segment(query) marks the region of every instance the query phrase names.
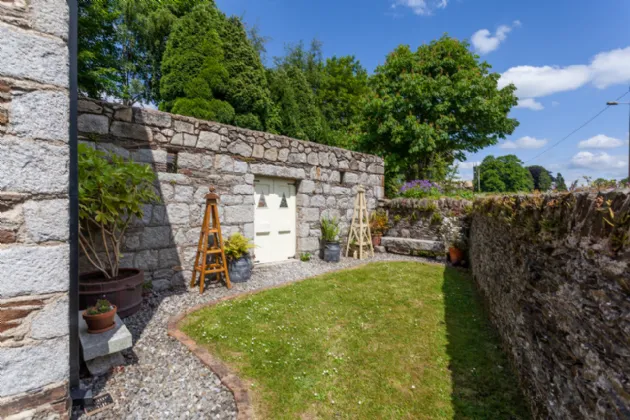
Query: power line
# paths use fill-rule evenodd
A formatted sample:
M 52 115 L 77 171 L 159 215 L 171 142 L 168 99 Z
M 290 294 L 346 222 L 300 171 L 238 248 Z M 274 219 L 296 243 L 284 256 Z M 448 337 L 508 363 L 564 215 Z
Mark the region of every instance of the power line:
M 550 150 L 554 148 L 574 134 L 586 126 L 606 111 L 612 105 L 608 105 L 600 111 L 584 123 L 575 129 L 565 136 L 563 138 L 546 149 L 539 154 L 523 163 L 525 164 L 529 163 L 546 153 Z M 618 101 L 627 95 L 630 91 L 630 90 L 618 97 L 615 101 Z

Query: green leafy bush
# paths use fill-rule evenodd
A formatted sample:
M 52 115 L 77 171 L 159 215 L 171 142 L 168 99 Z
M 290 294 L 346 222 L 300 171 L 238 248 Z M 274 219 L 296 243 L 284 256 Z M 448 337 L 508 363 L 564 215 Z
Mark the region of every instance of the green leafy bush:
M 322 239 L 327 242 L 337 242 L 339 239 L 340 229 L 339 225 L 339 221 L 336 217 L 328 218 L 324 217 L 321 221 L 321 225 Z
M 88 261 L 108 279 L 118 276 L 121 253 L 125 232 L 134 218 L 142 219 L 144 205 L 160 201 L 152 184 L 156 177 L 150 166 L 127 161 L 118 156 L 105 154 L 81 143 L 78 147 L 79 185 L 79 244 Z
M 300 255 L 300 260 L 303 262 L 307 262 L 311 260 L 311 254 L 307 252 L 305 252 Z
M 226 240 L 224 244 L 224 248 L 225 254 L 227 259 L 232 260 L 236 260 L 242 257 L 248 253 L 251 248 L 252 250 L 255 246 L 249 239 L 245 237 L 240 233 L 238 232 L 231 235 L 228 240 Z
M 372 236 L 382 236 L 389 228 L 389 222 L 388 217 L 386 212 L 382 210 L 377 210 L 372 213 L 370 217 L 370 228 Z
M 97 315 L 106 313 L 112 310 L 113 306 L 108 300 L 104 299 L 99 299 L 94 306 L 88 308 L 87 310 L 87 314 L 90 315 Z

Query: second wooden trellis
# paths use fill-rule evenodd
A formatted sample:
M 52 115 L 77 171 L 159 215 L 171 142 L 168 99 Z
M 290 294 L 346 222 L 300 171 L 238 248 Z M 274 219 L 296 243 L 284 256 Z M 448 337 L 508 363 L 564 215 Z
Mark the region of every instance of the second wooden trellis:
M 352 220 L 346 248 L 346 257 L 349 256 L 351 245 L 356 245 L 352 243 L 356 240 L 358 258 L 361 259 L 368 256 L 374 256 L 374 251 L 371 236 L 368 211 L 365 196 L 365 190 L 363 186 L 359 186 L 355 200 Z

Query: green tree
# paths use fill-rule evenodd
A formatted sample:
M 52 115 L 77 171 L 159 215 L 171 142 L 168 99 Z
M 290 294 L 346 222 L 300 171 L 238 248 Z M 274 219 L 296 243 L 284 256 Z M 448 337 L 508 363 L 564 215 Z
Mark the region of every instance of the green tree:
M 538 165 L 528 166 L 527 168 L 531 174 L 534 180 L 534 189 L 540 191 L 548 191 L 551 187 L 554 180 L 552 173 L 543 167 Z
M 474 177 L 474 185 L 477 186 L 477 177 L 480 172 L 481 191 L 486 192 L 531 192 L 534 188 L 534 181 L 532 176 L 528 169 L 522 166 L 522 162 L 514 155 L 508 155 L 495 158 L 491 155 L 485 158 L 482 162 L 479 169 Z
M 559 191 L 567 191 L 567 186 L 565 181 L 561 173 L 557 173 L 557 175 L 555 179 L 556 189 Z
M 385 157 L 389 173 L 401 173 L 408 179 L 424 178 L 437 157 L 452 164 L 455 159 L 464 160 L 464 152 L 475 152 L 484 147 L 495 144 L 502 138 L 512 133 L 519 122 L 508 117 L 509 110 L 518 103 L 513 84 L 498 90 L 499 74 L 488 72 L 491 66 L 469 51 L 468 44 L 443 35 L 439 40 L 421 46 L 414 52 L 407 46 L 400 46 L 388 55 L 385 63 L 377 68 L 370 81 L 373 92 L 368 98 L 364 112 L 366 138 L 362 148 Z
M 162 64 L 161 97 L 160 109 L 204 119 L 210 119 L 225 123 L 233 123 L 234 109 L 230 104 L 224 101 L 229 74 L 225 66 L 222 45 L 219 33 L 221 23 L 219 13 L 212 4 L 201 4 L 175 23 L 167 44 Z
M 117 80 L 116 35 L 115 23 L 120 15 L 117 5 L 116 0 L 78 0 L 78 84 L 80 93 L 93 98 L 100 98 L 106 94 L 113 95 L 116 91 Z

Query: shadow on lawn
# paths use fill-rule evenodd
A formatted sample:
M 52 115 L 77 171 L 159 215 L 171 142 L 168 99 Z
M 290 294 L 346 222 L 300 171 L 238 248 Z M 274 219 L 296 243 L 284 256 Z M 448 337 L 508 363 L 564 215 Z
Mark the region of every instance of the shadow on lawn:
M 450 359 L 449 367 L 452 377 L 452 391 L 451 398 L 456 419 L 529 419 L 531 416 L 515 375 L 501 347 L 498 335 L 490 323 L 483 307 L 481 299 L 468 272 L 446 266 L 444 273 L 443 291 L 445 307 L 445 319 L 447 330 L 447 353 Z

